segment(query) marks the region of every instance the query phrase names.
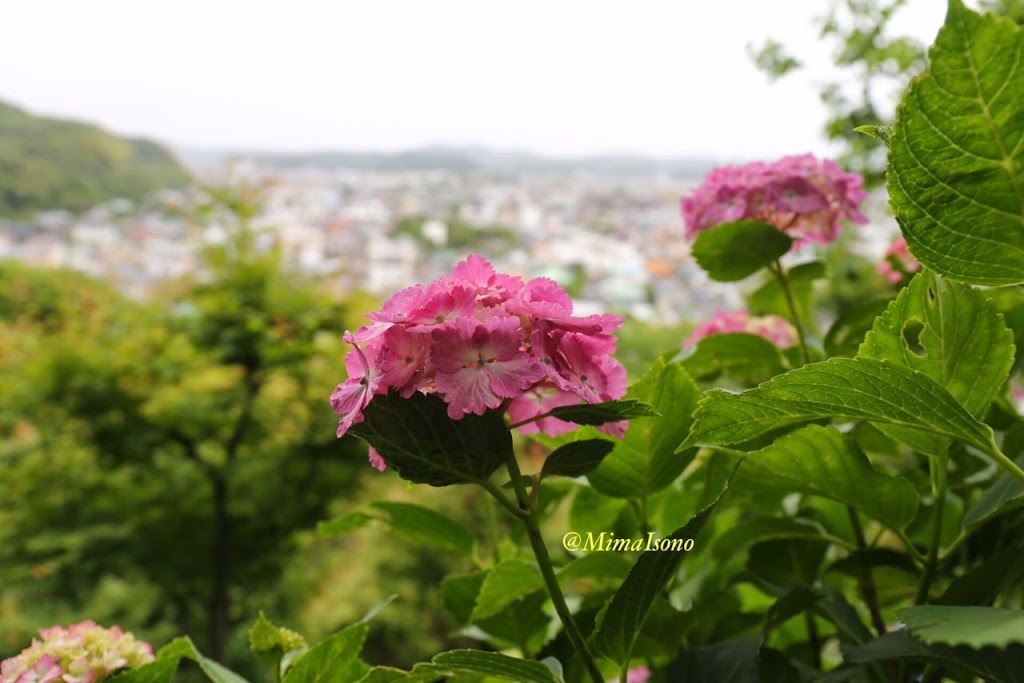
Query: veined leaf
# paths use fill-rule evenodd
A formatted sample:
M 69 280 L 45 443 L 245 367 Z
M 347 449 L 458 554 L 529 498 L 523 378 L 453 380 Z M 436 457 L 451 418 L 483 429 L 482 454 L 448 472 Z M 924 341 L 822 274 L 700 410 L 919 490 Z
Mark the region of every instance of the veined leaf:
M 766 339 L 757 335 L 744 333 L 729 333 L 712 335 L 700 340 L 692 350 L 679 360 L 690 376 L 697 380 L 714 379 L 720 375 L 751 385 L 757 384 L 785 371 L 783 360 L 778 348 Z
M 698 233 L 691 250 L 696 261 L 714 281 L 727 282 L 742 280 L 771 263 L 789 251 L 792 245 L 792 239 L 773 225 L 759 221 L 738 221 L 723 224 Z
M 910 436 L 920 432 L 926 436 L 918 440 L 927 445 L 932 434 L 960 440 L 989 453 L 994 447 L 992 429 L 975 419 L 942 388 L 923 374 L 889 362 L 863 358 L 851 359 L 838 358 L 808 365 L 775 378 L 758 387 L 738 394 L 712 390 L 700 403 L 694 415 L 695 423 L 689 437 L 680 449 L 697 444 L 718 445 L 739 444 L 788 426 L 822 418 L 858 419 L 907 427 Z
M 383 511 L 387 516 L 386 521 L 397 535 L 412 543 L 444 551 L 452 551 L 468 557 L 472 555 L 475 542 L 473 535 L 460 523 L 448 516 L 426 507 L 414 504 L 385 501 L 372 502 L 371 507 Z
M 855 507 L 894 529 L 903 529 L 915 518 L 918 502 L 916 490 L 908 480 L 874 471 L 866 457 L 852 440 L 833 428 L 809 425 L 781 437 L 766 448 L 747 454 L 733 478 L 730 488 L 758 493 L 798 492 L 826 497 Z
M 597 467 L 616 445 L 612 440 L 596 438 L 570 442 L 559 447 L 547 457 L 542 468 L 541 476 L 545 477 L 558 475 L 562 476 L 577 477 L 585 475 Z
M 929 53 L 930 71 L 912 82 L 898 109 L 891 140 L 887 181 L 891 202 L 912 254 L 923 264 L 949 278 L 964 282 L 988 285 L 1006 285 L 1024 282 L 1024 97 L 1024 33 L 1009 19 L 992 14 L 980 15 L 966 9 L 960 0 L 950 0 L 947 19 Z
M 974 648 L 981 648 L 987 646 L 1004 647 L 1012 643 L 1024 643 L 1024 611 L 991 607 L 967 606 L 923 605 L 904 609 L 900 613 L 900 618 L 911 634 L 928 644 L 965 645 Z
M 585 403 L 574 405 L 555 407 L 551 412 L 553 417 L 583 425 L 601 425 L 606 423 L 652 416 L 657 414 L 651 406 L 635 399 L 626 398 L 621 400 L 592 404 Z
M 486 574 L 476 599 L 476 603 L 470 618 L 470 622 L 475 622 L 497 614 L 511 604 L 534 592 L 544 589 L 543 578 L 537 568 L 524 560 L 508 560 L 497 565 Z
M 689 416 L 699 399 L 699 390 L 679 363 L 668 363 L 659 358 L 641 379 L 629 388 L 627 396 L 652 407 L 659 416 L 632 423 L 621 441 L 616 442 L 614 449 L 588 477 L 593 487 L 605 495 L 626 498 L 638 498 L 649 495 L 666 487 L 682 472 L 693 457 L 676 453 L 676 447 L 685 439 L 691 424 Z

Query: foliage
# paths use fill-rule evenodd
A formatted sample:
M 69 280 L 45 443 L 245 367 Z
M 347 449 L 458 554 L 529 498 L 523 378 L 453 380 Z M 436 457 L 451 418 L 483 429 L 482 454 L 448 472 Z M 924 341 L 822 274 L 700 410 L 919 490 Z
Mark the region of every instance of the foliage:
M 910 254 L 928 267 L 893 280 L 835 255 L 844 242 L 771 251 L 759 263 L 749 241 L 782 223 L 706 225 L 701 262 L 727 279 L 744 281 L 751 315 L 785 317 L 797 334 L 773 335 L 744 316 L 701 329 L 683 351 L 666 350 L 623 392 L 586 392 L 590 366 L 614 345 L 609 317 L 572 318 L 560 288 L 499 275 L 472 256 L 448 279 L 400 292 L 347 339 L 349 377 L 334 393 L 343 428 L 369 443 L 388 470 L 359 494 L 319 531 L 340 544 L 371 533 L 382 548 L 393 535 L 436 561 L 424 582 L 361 619 L 352 614 L 320 642 L 258 616 L 248 636 L 273 679 L 284 681 L 607 681 L 921 681 L 1019 680 L 1023 664 L 1024 417 L 1020 405 L 1022 301 L 1018 254 L 1024 219 L 1018 166 L 1024 122 L 990 74 L 1014 84 L 1022 31 L 1003 17 L 978 15 L 951 0 L 947 21 L 932 50 L 931 71 L 908 90 L 891 131 L 888 185 Z M 184 437 L 205 446 L 187 492 L 195 497 L 206 470 L 241 465 L 286 435 L 296 393 L 258 413 L 269 378 L 301 358 L 279 326 L 261 326 L 259 312 L 280 299 L 252 297 L 262 259 L 243 244 L 211 261 L 218 287 L 200 288 L 194 311 L 157 345 L 119 343 L 117 328 L 94 353 L 106 364 L 131 363 L 130 347 L 167 359 L 161 377 L 147 376 L 145 410 L 73 372 L 18 385 L 71 429 L 47 452 L 37 445 L 38 422 L 16 429 L 20 412 L 7 412 L 9 440 L 75 470 L 90 487 L 82 501 L 95 499 L 104 482 L 91 474 L 96 462 L 157 452 L 180 465 L 182 452 L 160 444 L 160 430 L 182 428 Z M 389 611 L 430 598 L 442 602 L 450 618 L 446 633 L 463 638 L 402 662 L 379 660 L 371 638 L 385 629 Z M 184 638 L 161 650 L 155 662 L 124 677 L 168 681 L 182 658 L 192 658 L 211 681 L 240 680 Z M 406 588 L 398 570 L 356 551 L 361 582 L 338 589 L 347 596 L 385 587 Z M 43 560 L 47 549 L 82 547 L 51 538 L 42 523 L 22 531 L 11 560 Z M 573 395 L 516 419 L 510 406 L 543 380 Z M 113 550 L 130 531 L 107 520 L 89 528 L 89 543 Z M 36 322 L 15 319 L 11 357 L 26 366 Z M 405 497 L 375 495 L 393 475 L 415 483 Z M 770 215 L 785 214 L 792 192 L 760 196 Z M 35 505 L 50 494 L 40 477 L 17 476 L 37 486 L 19 498 Z M 236 504 L 252 506 L 261 489 L 254 477 Z M 590 354 L 561 342 L 595 334 Z M 712 215 L 734 197 L 705 194 Z M 0 514 L 23 530 L 19 509 L 0 507 Z M 478 390 L 463 398 L 453 377 L 459 375 Z M 295 428 L 314 447 L 312 419 Z M 231 456 L 232 433 L 250 450 Z M 437 638 L 433 619 L 422 627 L 423 638 Z M 963 105 L 955 126 L 942 117 Z M 132 499 L 127 487 L 106 502 Z M 857 277 L 836 278 L 837 263 Z M 259 474 L 287 481 L 270 466 Z M 226 288 L 238 301 L 217 300 Z
M 0 216 L 11 217 L 29 216 L 36 211 L 59 208 L 80 212 L 106 200 L 117 198 L 141 199 L 148 191 L 182 187 L 189 181 L 189 175 L 175 158 L 163 147 L 149 140 L 120 138 L 94 126 L 73 121 L 35 116 L 0 100 Z

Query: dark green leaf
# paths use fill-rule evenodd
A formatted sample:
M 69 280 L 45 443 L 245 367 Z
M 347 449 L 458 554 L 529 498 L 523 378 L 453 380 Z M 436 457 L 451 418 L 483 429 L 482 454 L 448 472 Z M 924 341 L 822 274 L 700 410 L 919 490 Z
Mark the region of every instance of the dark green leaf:
M 987 646 L 1004 647 L 1012 643 L 1024 643 L 1024 611 L 990 607 L 968 606 L 924 605 L 905 609 L 900 612 L 900 618 L 911 634 L 927 644 L 964 645 L 974 648 L 981 648 Z
M 755 517 L 744 520 L 715 537 L 711 553 L 716 562 L 724 562 L 729 560 L 739 552 L 758 542 L 779 539 L 791 539 L 809 541 L 827 540 L 828 536 L 824 528 L 816 522 L 805 519 L 770 517 Z
M 453 615 L 460 624 L 468 624 L 475 605 L 477 596 L 488 572 L 482 571 L 464 575 L 450 574 L 443 579 L 441 585 L 442 599 L 445 609 Z
M 713 280 L 728 282 L 741 280 L 770 264 L 789 251 L 792 245 L 792 239 L 773 225 L 758 221 L 739 221 L 719 225 L 711 229 L 699 232 L 692 246 L 692 254 L 697 262 Z
M 553 417 L 583 425 L 601 425 L 606 423 L 658 415 L 651 406 L 635 399 L 625 399 L 597 404 L 581 404 L 554 408 L 551 412 Z
M 798 492 L 829 498 L 855 507 L 893 529 L 903 529 L 915 518 L 918 502 L 916 490 L 908 480 L 875 471 L 853 440 L 830 427 L 809 425 L 781 437 L 764 449 L 747 454 L 738 468 L 731 485 L 734 490 L 763 494 Z
M 654 602 L 675 575 L 686 554 L 686 550 L 652 550 L 642 553 L 633 568 L 616 593 L 600 614 L 592 639 L 595 651 L 612 659 L 621 665 L 625 664 L 632 650 L 635 641 Z M 686 524 L 671 535 L 667 540 L 679 540 L 696 539 L 715 508 L 717 501 L 700 512 Z
M 694 415 L 696 421 L 689 437 L 681 449 L 697 444 L 720 445 L 739 444 L 789 426 L 821 418 L 862 419 L 878 423 L 899 425 L 923 432 L 961 440 L 986 452 L 995 448 L 991 428 L 974 419 L 944 389 L 922 374 L 888 362 L 862 358 L 852 359 L 840 358 L 804 366 L 740 394 L 712 391 L 700 403 Z
M 843 658 L 852 663 L 866 663 L 891 660 L 926 662 L 947 666 L 961 667 L 991 683 L 1021 683 L 1020 671 L 1024 671 L 1024 646 L 1012 645 L 1004 649 L 988 648 L 977 650 L 962 646 L 952 647 L 939 644 L 928 645 L 912 637 L 905 632 L 885 633 L 881 638 L 859 645 L 842 645 Z
M 743 333 L 714 334 L 700 340 L 690 353 L 682 358 L 681 362 L 688 373 L 696 380 L 710 380 L 722 376 L 750 385 L 757 384 L 785 371 L 782 357 L 777 347 L 761 336 Z
M 968 528 L 973 528 L 978 526 L 998 515 L 1024 505 L 1024 487 L 1019 480 L 1003 473 L 996 481 L 982 496 L 976 504 L 967 511 L 963 518 L 963 527 Z M 1004 442 L 1004 448 L 1011 448 L 1012 442 L 1011 435 L 1016 434 L 1024 435 L 1024 427 L 1016 425 L 1008 432 Z M 1019 467 L 1024 468 L 1024 450 L 1016 457 L 1015 464 Z
M 847 311 L 833 323 L 826 334 L 823 344 L 826 353 L 829 357 L 842 356 L 855 356 L 865 336 L 871 329 L 876 318 L 884 312 L 890 303 L 889 299 L 875 299 L 858 304 Z
M 760 633 L 737 640 L 694 647 L 684 652 L 681 657 L 670 665 L 667 678 L 674 683 L 702 683 L 712 681 L 719 683 L 747 683 L 760 680 L 758 655 L 763 637 Z
M 426 507 L 414 504 L 394 502 L 379 501 L 371 504 L 373 508 L 383 511 L 387 516 L 387 522 L 397 535 L 411 543 L 443 551 L 455 552 L 468 557 L 472 556 L 475 543 L 473 535 L 460 523 L 450 517 Z
M 542 468 L 541 476 L 545 477 L 558 475 L 572 477 L 577 477 L 585 475 L 598 466 L 602 461 L 612 450 L 616 443 L 607 439 L 588 439 L 571 442 L 558 448 L 547 457 Z
M 912 82 L 899 107 L 891 141 L 887 181 L 892 204 L 914 258 L 936 271 L 958 281 L 988 285 L 1005 285 L 1024 282 L 1024 155 L 1020 154 L 1024 122 L 1024 35 L 1012 21 L 992 14 L 981 16 L 966 9 L 959 0 L 950 0 L 947 19 L 929 53 L 930 71 Z
M 364 421 L 351 427 L 350 432 L 364 439 L 374 447 L 390 468 L 409 481 L 439 486 L 483 480 L 487 478 L 512 455 L 511 435 L 501 415 L 493 410 L 481 416 L 470 414 L 456 420 L 449 419 L 445 402 L 435 394 L 414 393 L 408 400 L 393 392 L 376 396 L 364 411 Z
M 659 358 L 641 379 L 629 388 L 627 396 L 644 402 L 658 412 L 658 416 L 631 424 L 623 439 L 615 444 L 615 448 L 588 477 L 594 488 L 608 496 L 628 498 L 639 498 L 650 495 L 668 486 L 683 470 L 692 459 L 693 453 L 679 455 L 675 448 L 685 439 L 691 424 L 690 414 L 696 406 L 699 395 L 699 390 L 679 363 L 667 363 Z

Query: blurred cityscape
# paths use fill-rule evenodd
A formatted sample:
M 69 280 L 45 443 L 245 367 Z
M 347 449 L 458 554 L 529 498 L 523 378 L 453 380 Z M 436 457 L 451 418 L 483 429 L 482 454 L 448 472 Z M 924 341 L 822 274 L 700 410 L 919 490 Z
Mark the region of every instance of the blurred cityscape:
M 310 164 L 296 167 L 257 161 L 235 161 L 229 164 L 205 165 L 193 169 L 203 182 L 214 184 L 241 181 L 266 184 L 262 213 L 253 221 L 264 247 L 276 243 L 289 266 L 329 280 L 339 294 L 360 290 L 383 296 L 404 287 L 440 276 L 471 251 L 490 257 L 499 271 L 554 279 L 571 291 L 580 315 L 608 309 L 644 322 L 670 325 L 742 305 L 737 287 L 711 282 L 690 257 L 678 208 L 680 196 L 702 178 L 669 173 L 470 169 L 451 170 L 349 169 Z M 141 202 L 114 198 L 79 214 L 61 210 L 39 212 L 32 219 L 0 221 L 0 258 L 12 258 L 32 265 L 68 268 L 113 281 L 129 295 L 143 299 L 155 284 L 196 270 L 199 246 L 226 238 L 224 227 L 213 223 L 199 230 L 189 225 L 186 215 L 169 209 L 188 205 L 200 191 L 192 189 L 151 192 Z M 861 229 L 861 246 L 876 257 L 893 228 L 884 218 L 884 207 L 874 206 L 872 226 Z

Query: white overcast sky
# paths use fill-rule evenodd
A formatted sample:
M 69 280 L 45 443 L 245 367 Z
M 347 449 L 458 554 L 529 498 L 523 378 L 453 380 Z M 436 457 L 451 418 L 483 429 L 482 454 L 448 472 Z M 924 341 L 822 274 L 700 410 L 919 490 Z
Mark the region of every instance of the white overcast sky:
M 820 133 L 824 116 L 815 85 L 831 78 L 830 46 L 820 41 L 810 18 L 826 6 L 825 0 L 634 0 L 630 2 L 552 0 L 504 2 L 433 0 L 238 2 L 227 0 L 6 0 L 0 3 L 0 97 L 35 112 L 86 119 L 122 134 L 150 136 L 171 144 L 199 148 L 395 150 L 431 144 L 475 144 L 561 155 L 626 151 L 661 156 L 754 157 L 827 150 Z M 812 66 L 800 74 L 772 84 L 751 64 L 744 47 L 772 36 Z M 941 0 L 910 0 L 896 27 L 929 43 L 942 23 L 946 3 Z

